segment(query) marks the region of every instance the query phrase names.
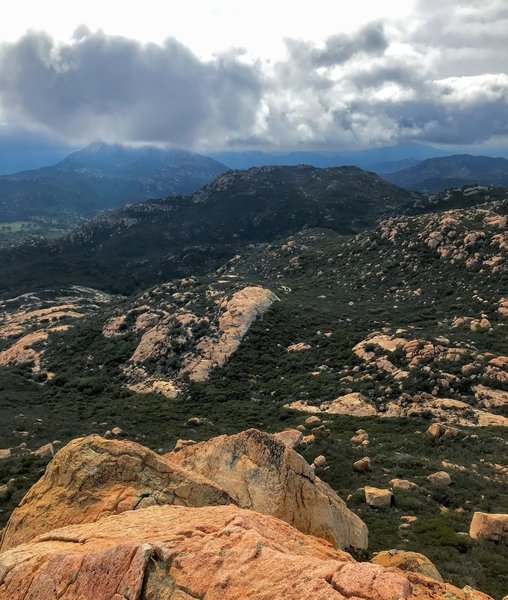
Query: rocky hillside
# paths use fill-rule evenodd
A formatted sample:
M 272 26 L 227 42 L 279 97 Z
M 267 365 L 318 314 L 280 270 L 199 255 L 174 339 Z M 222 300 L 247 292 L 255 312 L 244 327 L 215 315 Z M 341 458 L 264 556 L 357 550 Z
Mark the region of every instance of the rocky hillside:
M 475 156 L 464 154 L 426 159 L 413 166 L 383 175 L 388 181 L 406 189 L 424 192 L 435 193 L 451 188 L 471 184 L 477 184 L 489 186 L 508 186 L 508 160 L 504 158 L 496 158 L 484 156 Z
M 440 212 L 388 217 L 373 228 L 352 236 L 319 227 L 255 244 L 235 246 L 236 254 L 214 270 L 164 281 L 128 298 L 80 288 L 50 289 L 4 301 L 1 350 L 4 361 L 0 369 L 0 435 L 4 446 L 0 453 L 1 518 L 4 523 L 56 450 L 73 438 L 97 432 L 110 438 L 126 436 L 164 456 L 182 438 L 198 442 L 252 428 L 279 433 L 315 467 L 315 473 L 348 503 L 370 530 L 366 558 L 386 550 L 426 553 L 445 580 L 463 588 L 467 584 L 502 598 L 508 585 L 508 552 L 495 523 L 481 542 L 470 528 L 475 513 L 504 514 L 508 512 L 507 480 L 508 448 L 508 345 L 507 202 L 502 193 L 468 187 L 413 205 L 414 213 L 440 207 Z M 206 461 L 190 447 L 181 450 L 178 467 L 199 473 L 231 496 L 233 491 L 225 486 L 230 477 L 217 458 L 213 445 L 195 445 L 207 455 Z M 487 197 L 491 201 L 478 207 L 448 208 L 457 204 Z M 378 559 L 393 564 L 399 560 L 395 551 Z M 232 465 L 239 442 L 228 446 Z M 241 497 L 253 500 L 253 490 L 247 485 Z
M 253 429 L 234 436 L 222 436 L 201 444 L 181 441 L 173 451 L 162 456 L 129 441 L 108 441 L 96 435 L 76 440 L 60 451 L 14 513 L 3 534 L 0 555 L 0 600 L 23 600 L 31 596 L 40 600 L 134 598 L 139 600 L 201 598 L 316 598 L 330 600 L 354 597 L 374 600 L 446 598 L 489 600 L 489 596 L 468 587 L 462 590 L 445 583 L 434 565 L 423 554 L 386 552 L 377 555 L 372 563 L 358 562 L 340 547 L 357 550 L 367 547 L 367 530 L 362 521 L 346 508 L 345 503 L 315 473 L 315 467 L 308 464 L 287 442 Z M 502 515 L 477 514 L 471 530 L 478 539 L 487 533 Z
M 303 227 L 326 227 L 347 234 L 363 230 L 384 216 L 400 213 L 413 205 L 417 197 L 386 182 L 374 174 L 351 168 L 321 170 L 311 167 L 265 167 L 241 171 L 229 171 L 188 198 L 175 198 L 137 204 L 103 215 L 79 228 L 63 239 L 51 242 L 32 239 L 22 245 L 1 249 L 0 291 L 16 292 L 41 286 L 81 284 L 117 292 L 131 292 L 176 277 L 182 277 L 206 272 L 217 267 L 247 244 L 267 241 L 296 232 Z
M 121 206 L 128 202 L 179 194 L 190 194 L 226 170 L 225 166 L 210 158 L 177 149 L 159 149 L 155 147 L 134 148 L 100 143 L 94 143 L 82 150 L 72 153 L 54 166 L 0 177 L 0 239 L 15 239 L 23 234 L 45 232 L 48 228 L 59 229 L 68 229 L 82 219 L 92 217 L 101 211 Z

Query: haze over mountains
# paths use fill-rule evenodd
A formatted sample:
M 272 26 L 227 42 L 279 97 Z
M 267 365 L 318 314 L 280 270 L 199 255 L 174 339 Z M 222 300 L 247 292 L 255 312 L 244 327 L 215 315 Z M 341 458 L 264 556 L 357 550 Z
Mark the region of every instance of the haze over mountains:
M 323 152 L 296 152 L 288 153 L 238 152 L 216 153 L 213 158 L 178 149 L 165 149 L 152 146 L 133 147 L 95 142 L 83 149 L 70 154 L 53 166 L 0 177 L 0 241 L 21 239 L 28 234 L 40 234 L 48 238 L 60 237 L 78 224 L 102 211 L 142 200 L 190 194 L 229 168 L 242 169 L 247 166 L 308 164 L 320 168 L 327 168 L 350 165 L 376 172 L 400 187 L 428 193 L 433 193 L 469 183 L 479 183 L 492 186 L 508 184 L 507 159 L 464 155 L 443 156 L 442 151 L 427 145 L 410 143 L 349 153 Z
M 395 172 L 385 174 L 385 178 L 404 188 L 418 191 L 434 193 L 449 188 L 474 183 L 490 186 L 508 186 L 508 159 L 464 154 L 427 159 L 411 167 Z
M 112 145 L 96 142 L 79 151 L 70 154 L 53 166 L 0 177 L 0 223 L 27 222 L 27 230 L 41 222 L 66 228 L 80 219 L 89 218 L 103 210 L 121 206 L 129 202 L 180 194 L 190 194 L 225 170 L 225 166 L 210 158 L 179 149 L 163 149 L 152 146 L 137 148 L 119 145 Z
M 427 145 L 416 143 L 399 143 L 394 145 L 368 149 L 354 152 L 342 151 L 315 152 L 309 151 L 295 151 L 284 153 L 274 153 L 257 151 L 233 152 L 221 152 L 211 153 L 210 156 L 234 169 L 243 169 L 255 166 L 270 165 L 287 165 L 308 164 L 316 167 L 325 168 L 345 165 L 356 166 L 379 173 L 394 171 L 410 166 L 421 160 L 433 157 L 446 156 L 447 152 Z

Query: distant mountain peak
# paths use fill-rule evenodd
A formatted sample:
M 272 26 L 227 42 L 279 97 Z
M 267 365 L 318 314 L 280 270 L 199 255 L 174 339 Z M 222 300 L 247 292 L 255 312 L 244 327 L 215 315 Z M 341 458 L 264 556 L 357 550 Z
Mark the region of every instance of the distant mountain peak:
M 456 154 L 448 156 L 431 158 L 424 160 L 416 165 L 385 175 L 386 179 L 406 189 L 435 193 L 443 190 L 473 183 L 491 186 L 508 186 L 508 160 L 501 158 L 495 158 L 487 156 L 476 156 L 469 154 Z

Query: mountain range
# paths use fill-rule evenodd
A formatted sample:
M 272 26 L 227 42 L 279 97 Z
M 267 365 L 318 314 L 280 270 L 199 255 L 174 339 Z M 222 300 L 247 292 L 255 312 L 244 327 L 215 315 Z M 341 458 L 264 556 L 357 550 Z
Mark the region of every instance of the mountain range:
M 208 155 L 233 169 L 244 169 L 256 166 L 271 165 L 279 165 L 294 166 L 300 164 L 308 164 L 316 167 L 327 168 L 347 165 L 354 166 L 380 173 L 395 171 L 415 164 L 424 159 L 448 155 L 448 153 L 439 149 L 422 144 L 409 142 L 357 151 L 298 151 L 273 153 L 258 151 L 235 151 L 216 152 Z
M 434 158 L 429 158 L 407 168 L 390 173 L 385 173 L 384 178 L 406 189 L 430 193 L 435 193 L 450 188 L 461 186 L 472 183 L 490 186 L 508 186 L 508 160 L 502 157 L 496 158 L 484 156 L 474 156 L 465 154 Z
M 31 238 L 25 242 L 0 249 L 0 289 L 14 291 L 27 286 L 63 285 L 75 282 L 118 292 L 129 292 L 173 277 L 186 276 L 216 267 L 235 254 L 237 249 L 247 244 L 265 242 L 296 232 L 303 227 L 326 227 L 343 234 L 352 234 L 370 227 L 383 217 L 411 210 L 417 201 L 424 202 L 423 198 L 399 188 L 377 176 L 354 167 L 319 169 L 310 166 L 288 167 L 267 166 L 241 171 L 227 171 L 189 197 L 180 196 L 128 205 L 121 209 L 102 214 L 57 240 L 39 240 Z
M 179 194 L 190 194 L 226 170 L 225 166 L 210 158 L 178 149 L 162 149 L 154 147 L 130 147 L 118 145 L 109 145 L 97 142 L 70 154 L 53 166 L 0 177 L 0 224 L 7 228 L 20 223 L 26 223 L 25 230 L 38 232 L 37 224 L 43 224 L 58 229 L 68 229 L 82 219 L 90 218 L 102 210 L 118 207 L 128 202 Z

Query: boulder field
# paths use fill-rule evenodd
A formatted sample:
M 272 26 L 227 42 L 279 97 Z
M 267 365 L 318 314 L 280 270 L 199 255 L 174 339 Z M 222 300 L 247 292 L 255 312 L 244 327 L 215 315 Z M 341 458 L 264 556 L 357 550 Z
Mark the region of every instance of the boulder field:
M 402 565 L 356 562 L 344 548 L 367 548 L 367 528 L 331 488 L 316 476 L 313 469 L 297 452 L 273 436 L 253 429 L 231 436 L 221 436 L 199 444 L 179 445 L 179 449 L 161 456 L 135 443 L 123 440 L 107 440 L 95 435 L 73 441 L 57 453 L 41 479 L 32 487 L 13 514 L 3 534 L 0 552 L 0 600 L 189 600 L 199 598 L 228 600 L 248 598 L 263 600 L 294 599 L 433 600 L 488 600 L 488 596 L 469 588 L 461 590 Z

